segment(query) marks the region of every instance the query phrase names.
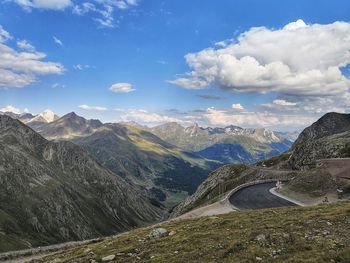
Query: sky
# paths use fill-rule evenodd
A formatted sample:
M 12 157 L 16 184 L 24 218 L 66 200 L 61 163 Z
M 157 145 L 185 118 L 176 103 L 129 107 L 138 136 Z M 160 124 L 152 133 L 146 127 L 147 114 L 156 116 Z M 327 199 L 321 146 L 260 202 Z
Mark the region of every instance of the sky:
M 244 127 L 262 127 L 282 131 L 301 130 L 329 111 L 349 112 L 350 102 L 349 88 L 350 84 L 350 1 L 346 0 L 220 0 L 214 1 L 204 0 L 94 0 L 88 1 L 70 0 L 0 0 L 0 111 L 27 112 L 37 114 L 48 108 L 61 116 L 72 111 L 87 118 L 97 118 L 105 122 L 135 121 L 150 126 L 168 122 L 178 122 L 186 126 L 197 123 L 203 126 L 219 126 L 236 125 Z

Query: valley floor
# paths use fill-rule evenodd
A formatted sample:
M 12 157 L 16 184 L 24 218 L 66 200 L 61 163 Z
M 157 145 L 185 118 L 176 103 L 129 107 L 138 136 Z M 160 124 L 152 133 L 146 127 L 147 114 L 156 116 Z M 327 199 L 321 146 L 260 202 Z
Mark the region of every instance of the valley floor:
M 60 262 L 64 263 L 73 262 L 79 263 L 92 262 L 102 262 L 102 258 L 108 256 L 116 257 L 111 262 L 312 262 L 318 263 L 327 262 L 350 262 L 350 202 L 340 202 L 335 204 L 323 205 L 311 207 L 296 207 L 267 209 L 243 212 L 235 212 L 217 216 L 204 217 L 197 219 L 167 222 L 160 226 L 165 229 L 172 234 L 152 239 L 148 236 L 153 229 L 159 226 L 137 229 L 128 233 L 108 238 L 99 242 L 59 251 L 55 254 L 40 260 L 36 260 L 32 262 Z

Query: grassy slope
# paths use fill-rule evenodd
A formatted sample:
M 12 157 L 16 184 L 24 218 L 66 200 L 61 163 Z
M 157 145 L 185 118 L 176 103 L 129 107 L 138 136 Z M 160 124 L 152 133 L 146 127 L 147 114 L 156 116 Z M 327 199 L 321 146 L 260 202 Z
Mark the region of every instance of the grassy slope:
M 326 205 L 304 208 L 290 208 L 272 209 L 244 212 L 236 212 L 216 217 L 208 217 L 192 220 L 166 223 L 162 226 L 169 230 L 176 230 L 176 235 L 150 240 L 147 236 L 150 232 L 150 228 L 139 229 L 120 236 L 107 238 L 101 242 L 64 251 L 38 262 L 89 262 L 89 259 L 94 259 L 101 263 L 101 257 L 120 253 L 113 262 L 256 262 L 260 258 L 262 262 L 313 262 L 317 263 L 328 262 L 350 262 L 350 202 L 342 202 L 334 205 Z M 256 237 L 262 234 L 266 237 L 259 241 Z M 91 249 L 92 253 L 85 249 Z

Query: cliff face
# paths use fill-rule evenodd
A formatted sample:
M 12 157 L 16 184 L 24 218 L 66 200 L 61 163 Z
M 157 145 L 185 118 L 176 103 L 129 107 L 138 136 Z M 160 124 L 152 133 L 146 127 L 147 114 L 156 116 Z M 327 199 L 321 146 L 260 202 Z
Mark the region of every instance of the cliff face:
M 7 246 L 0 242 L 0 251 L 66 241 L 91 238 L 97 236 L 108 235 L 157 221 L 164 216 L 163 210 L 151 204 L 147 197 L 133 185 L 127 182 L 104 168 L 79 147 L 69 142 L 54 143 L 46 140 L 38 134 L 20 122 L 9 117 L 0 115 L 0 237 L 7 245 L 10 239 L 12 246 Z
M 317 159 L 349 157 L 350 137 L 350 114 L 328 113 L 319 119 L 319 120 L 303 131 L 293 145 L 292 150 L 292 154 L 289 160 L 289 163 L 293 169 L 302 169 L 306 168 L 310 165 L 314 165 Z

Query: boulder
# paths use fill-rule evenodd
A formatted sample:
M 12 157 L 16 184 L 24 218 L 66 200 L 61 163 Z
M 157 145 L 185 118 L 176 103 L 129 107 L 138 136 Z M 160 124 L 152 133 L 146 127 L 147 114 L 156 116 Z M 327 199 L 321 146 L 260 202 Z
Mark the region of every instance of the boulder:
M 168 231 L 164 228 L 157 228 L 153 230 L 152 230 L 150 234 L 147 236 L 150 238 L 159 238 L 164 237 L 168 235 Z

